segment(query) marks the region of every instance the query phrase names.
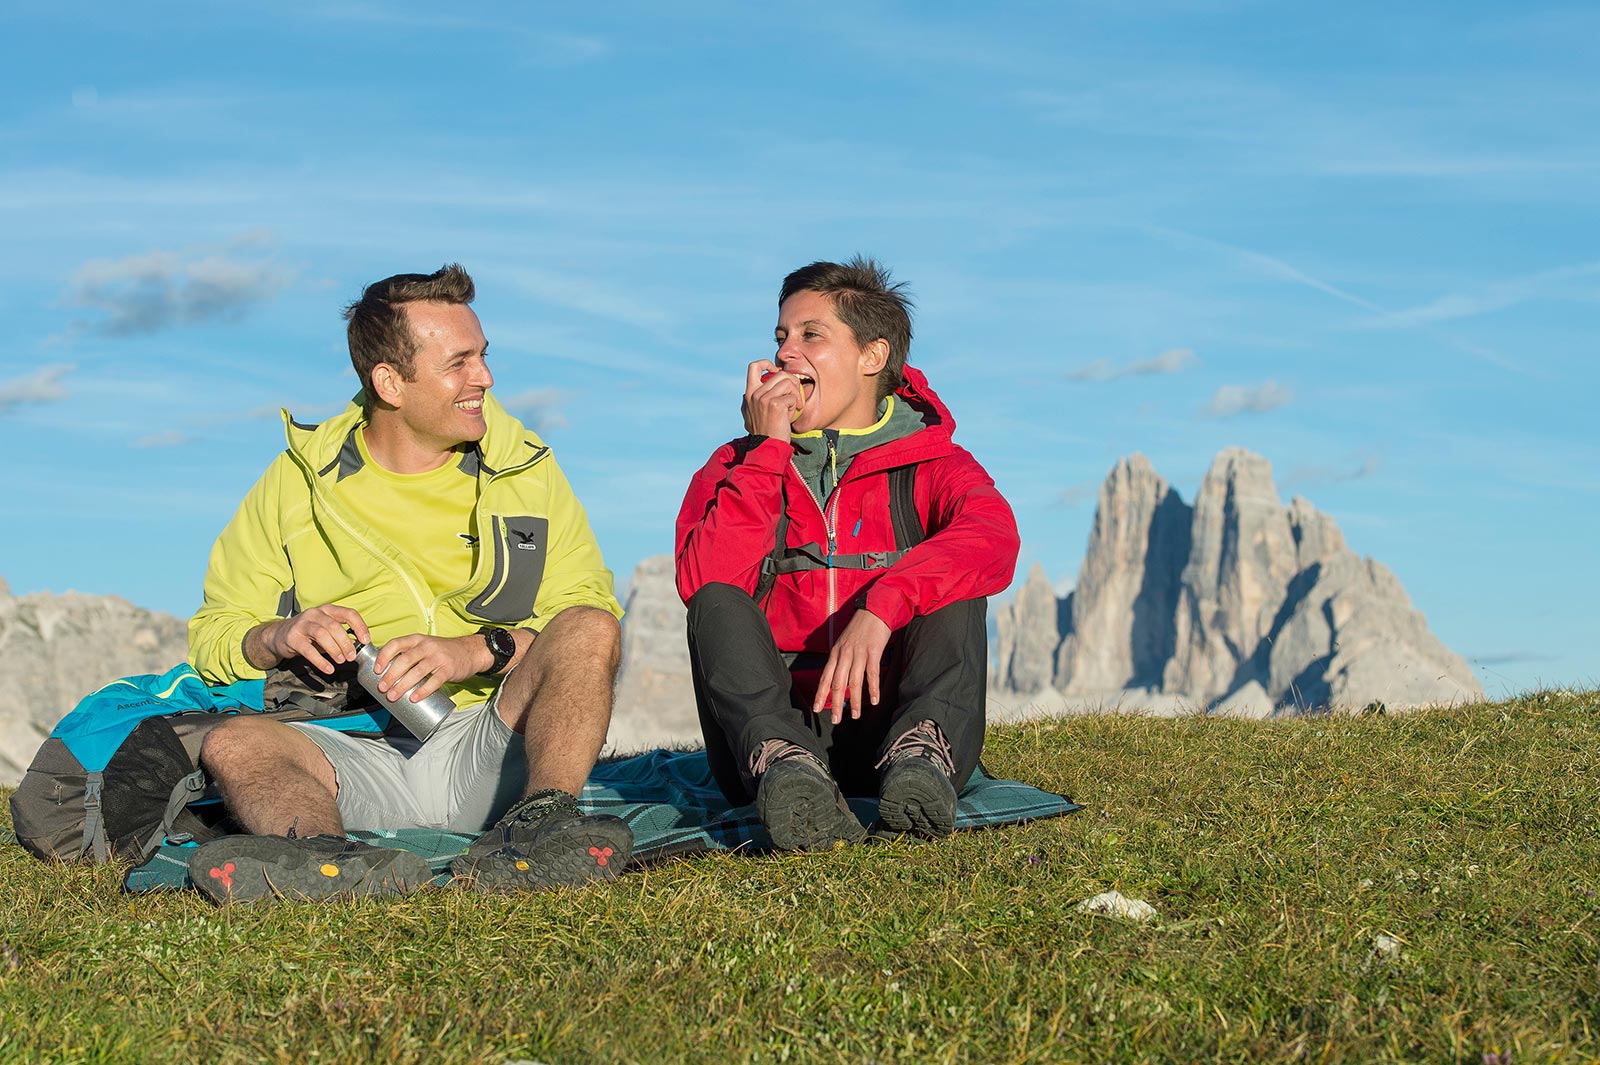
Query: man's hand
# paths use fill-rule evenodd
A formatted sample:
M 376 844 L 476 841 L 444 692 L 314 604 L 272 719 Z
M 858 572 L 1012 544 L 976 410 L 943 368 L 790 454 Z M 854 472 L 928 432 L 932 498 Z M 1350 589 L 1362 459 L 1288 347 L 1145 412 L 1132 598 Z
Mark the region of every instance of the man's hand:
M 360 644 L 370 641 L 370 634 L 360 614 L 352 608 L 329 604 L 311 608 L 291 617 L 265 623 L 250 630 L 244 641 L 245 658 L 260 669 L 270 669 L 292 658 L 301 657 L 325 674 L 333 674 L 336 664 L 353 661 L 356 655 L 351 633 Z
M 878 705 L 880 694 L 880 666 L 891 632 L 888 625 L 869 611 L 861 609 L 854 615 L 833 647 L 821 676 L 812 709 L 813 713 L 822 714 L 824 702 L 831 701 L 832 722 L 837 725 L 842 721 L 847 697 L 851 718 L 859 718 L 862 710 L 861 696 L 864 691 L 872 706 Z
M 493 657 L 481 633 L 451 639 L 418 633 L 392 639 L 383 646 L 373 666 L 380 675 L 378 686 L 390 703 L 396 702 L 409 691 L 412 701 L 420 702 L 448 683 L 464 681 L 493 666 Z
M 791 423 L 804 402 L 803 391 L 797 378 L 781 370 L 771 360 L 759 359 L 749 364 L 747 371 L 747 384 L 742 405 L 746 430 L 753 434 L 789 441 Z

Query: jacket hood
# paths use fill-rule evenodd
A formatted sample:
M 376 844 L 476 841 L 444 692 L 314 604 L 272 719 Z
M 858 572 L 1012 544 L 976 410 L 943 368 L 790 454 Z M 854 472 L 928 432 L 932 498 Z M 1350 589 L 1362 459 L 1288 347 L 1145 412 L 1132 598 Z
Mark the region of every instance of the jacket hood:
M 320 475 L 337 468 L 341 478 L 359 469 L 362 461 L 354 435 L 356 429 L 368 422 L 359 390 L 342 412 L 320 423 L 308 424 L 297 422 L 285 408 L 281 410 L 289 450 L 300 456 Z M 507 411 L 490 392 L 484 395 L 484 413 L 487 429 L 483 438 L 463 450 L 460 465 L 475 475 L 480 469 L 490 474 L 529 462 L 549 449 L 541 439 Z
M 952 439 L 955 423 L 950 411 L 928 384 L 923 372 L 907 364 L 903 370 L 903 382 L 894 394 L 898 401 L 906 405 L 922 420 L 925 427 L 908 435 L 862 453 L 854 459 L 851 468 L 851 476 L 949 454 L 955 448 Z

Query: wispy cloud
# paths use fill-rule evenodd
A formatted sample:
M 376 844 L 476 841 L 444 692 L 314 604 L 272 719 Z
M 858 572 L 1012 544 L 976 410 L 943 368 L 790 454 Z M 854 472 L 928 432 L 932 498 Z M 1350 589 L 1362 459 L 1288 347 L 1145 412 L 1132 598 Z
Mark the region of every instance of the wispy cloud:
M 1291 471 L 1286 480 L 1291 483 L 1302 484 L 1336 483 L 1358 480 L 1374 475 L 1383 466 L 1378 454 L 1369 454 L 1350 464 L 1340 465 L 1322 465 L 1314 464 L 1298 466 Z
M 0 382 L 0 415 L 16 407 L 64 400 L 69 394 L 59 382 L 63 376 L 75 369 L 75 364 L 54 364 L 40 369 L 29 375 Z
M 1075 508 L 1095 498 L 1097 494 L 1097 487 L 1089 483 L 1077 483 L 1058 492 L 1051 505 L 1056 508 Z
M 1218 240 L 1164 227 L 1145 227 L 1151 234 L 1178 243 L 1200 246 L 1223 252 L 1235 259 L 1254 268 L 1258 272 L 1316 290 L 1341 301 L 1375 313 L 1385 313 L 1383 308 L 1364 298 L 1301 269 L 1280 258 Z
M 568 274 L 522 268 L 502 273 L 501 279 L 533 298 L 606 320 L 615 321 L 643 329 L 658 329 L 669 323 L 669 316 L 659 309 L 637 299 L 623 288 Z
M 1471 291 L 1445 294 L 1425 304 L 1382 314 L 1367 324 L 1376 328 L 1406 328 L 1476 316 L 1500 310 L 1534 299 L 1594 299 L 1594 277 L 1600 274 L 1600 262 L 1585 262 L 1521 277 L 1492 282 Z
M 1301 285 L 1368 312 L 1371 316 L 1359 325 L 1368 328 L 1400 328 L 1432 325 L 1509 306 L 1549 287 L 1552 282 L 1570 282 L 1600 271 L 1600 263 L 1587 263 L 1492 286 L 1476 293 L 1448 295 L 1423 306 L 1395 312 L 1276 257 L 1217 240 L 1163 227 L 1145 227 L 1146 231 L 1163 239 L 1218 251 L 1255 272 Z M 1539 373 L 1480 344 L 1471 343 L 1430 331 L 1437 339 L 1500 369 L 1539 377 Z
M 133 441 L 133 447 L 141 449 L 149 449 L 173 447 L 180 446 L 188 442 L 189 438 L 185 433 L 177 430 L 169 430 L 140 437 Z
M 1264 413 L 1284 406 L 1293 401 L 1294 393 L 1292 389 L 1269 380 L 1261 384 L 1252 386 L 1234 385 L 1220 386 L 1204 409 L 1205 414 L 1212 417 L 1224 418 L 1246 413 Z
M 92 260 L 80 266 L 71 279 L 67 300 L 70 305 L 103 312 L 104 316 L 76 325 L 109 336 L 143 334 L 200 322 L 238 320 L 252 307 L 270 300 L 292 280 L 292 274 L 273 262 L 239 257 L 249 239 L 223 249 L 188 253 L 156 251 L 114 260 Z
M 545 388 L 533 388 L 510 395 L 496 397 L 506 409 L 524 420 L 536 431 L 541 432 L 563 428 L 569 423 L 561 408 L 570 397 L 562 391 Z
M 1096 360 L 1067 374 L 1067 379 L 1076 382 L 1100 382 L 1135 376 L 1176 374 L 1198 361 L 1195 352 L 1187 348 L 1174 348 L 1163 352 L 1153 358 L 1116 365 L 1105 359 Z
M 1560 660 L 1560 656 L 1546 652 L 1529 650 L 1513 650 L 1474 655 L 1468 657 L 1472 664 L 1482 666 L 1493 666 L 1526 663 L 1551 662 Z

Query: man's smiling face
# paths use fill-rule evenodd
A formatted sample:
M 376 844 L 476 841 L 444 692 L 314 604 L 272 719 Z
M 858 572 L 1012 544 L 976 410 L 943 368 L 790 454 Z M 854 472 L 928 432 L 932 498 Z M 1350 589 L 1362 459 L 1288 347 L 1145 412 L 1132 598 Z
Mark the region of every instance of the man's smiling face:
M 875 373 L 883 364 L 874 346 L 882 342 L 861 346 L 852 330 L 838 318 L 831 296 L 805 289 L 790 296 L 780 307 L 780 316 L 774 333 L 778 347 L 773 360 L 779 369 L 799 379 L 805 403 L 792 428 L 799 433 L 825 428 L 866 428 L 875 420 L 877 407 Z
M 418 347 L 412 366 L 413 380 L 399 382 L 398 416 L 414 440 L 425 447 L 448 450 L 464 442 L 480 440 L 486 431 L 482 400 L 494 381 L 486 363 L 487 343 L 475 312 L 466 304 L 420 301 L 402 305 Z

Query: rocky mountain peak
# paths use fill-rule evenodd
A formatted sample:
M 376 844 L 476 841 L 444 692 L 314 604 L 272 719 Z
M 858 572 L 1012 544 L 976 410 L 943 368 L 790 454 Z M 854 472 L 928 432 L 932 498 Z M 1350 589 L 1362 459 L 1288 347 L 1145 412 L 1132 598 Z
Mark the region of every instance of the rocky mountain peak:
M 1003 635 L 999 651 L 1001 666 L 1019 691 L 1038 691 L 1049 687 L 1052 681 L 1057 640 L 1050 635 L 1057 629 L 1058 602 L 1052 585 L 1042 565 L 1034 562 L 1013 602 L 999 607 L 1000 627 Z
M 1117 462 L 1104 482 L 1075 592 L 1059 604 L 1061 618 L 1053 629 L 1030 576 L 1026 611 L 1002 607 L 999 623 L 1001 648 L 1029 648 L 1028 663 L 1052 640 L 1057 648 L 1052 688 L 1070 699 L 1107 698 L 1131 691 L 1180 697 L 1196 706 L 1219 706 L 1257 715 L 1279 708 L 1385 703 L 1391 706 L 1482 698 L 1481 688 L 1464 661 L 1432 636 L 1395 576 L 1379 563 L 1353 555 L 1335 521 L 1301 497 L 1283 505 L 1266 458 L 1232 447 L 1216 455 L 1191 506 L 1185 504 L 1140 454 Z M 998 659 L 995 680 L 1000 691 L 1036 692 L 1037 671 L 1031 667 L 1014 676 L 1016 654 Z

